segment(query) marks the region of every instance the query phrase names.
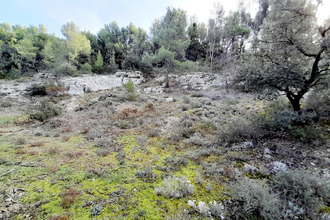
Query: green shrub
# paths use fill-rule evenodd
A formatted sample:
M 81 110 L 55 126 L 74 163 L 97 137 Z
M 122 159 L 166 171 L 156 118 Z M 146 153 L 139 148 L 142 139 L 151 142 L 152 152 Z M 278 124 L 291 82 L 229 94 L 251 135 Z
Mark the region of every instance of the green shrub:
M 255 128 L 251 122 L 241 117 L 233 117 L 229 123 L 223 127 L 221 127 L 219 132 L 218 134 L 218 138 L 220 142 L 230 143 L 241 142 L 246 140 L 255 138 L 257 134 L 258 130 Z
M 27 112 L 29 116 L 30 119 L 34 120 L 45 121 L 50 118 L 60 115 L 61 112 L 59 108 L 56 107 L 48 101 L 42 101 L 41 103 L 31 107 Z
M 132 101 L 136 101 L 137 97 L 135 93 L 135 90 L 133 82 L 130 79 L 127 83 L 123 84 L 124 89 L 126 90 L 127 96 L 127 100 Z
M 75 66 L 68 62 L 65 62 L 63 63 L 57 67 L 56 67 L 54 71 L 55 71 L 55 75 L 60 76 L 67 76 L 65 75 L 73 76 L 77 74 L 77 68 Z
M 187 60 L 187 61 L 182 62 L 175 60 L 175 64 L 176 68 L 180 71 L 197 71 L 199 66 L 199 62 L 195 62 Z
M 46 86 L 47 85 L 43 85 L 36 84 L 32 85 L 28 90 L 29 90 L 29 95 L 32 96 L 43 96 L 47 95 Z
M 320 219 L 319 213 L 318 213 L 321 207 L 330 205 L 330 179 L 320 176 L 314 172 L 302 171 L 290 171 L 288 172 L 282 172 L 275 175 L 273 179 L 273 188 L 276 193 L 280 195 L 280 196 L 283 201 L 283 215 L 289 216 L 295 214 L 305 215 L 306 218 L 311 219 Z
M 117 122 L 117 126 L 122 129 L 127 129 L 131 127 L 131 123 L 129 121 L 125 120 L 120 120 Z
M 270 193 L 270 189 L 264 181 L 257 180 L 245 178 L 241 178 L 236 182 L 230 184 L 229 187 L 232 192 L 231 198 L 226 207 L 231 215 L 232 219 L 273 219 L 275 220 L 280 219 L 281 214 L 280 207 L 280 201 L 276 195 Z
M 174 198 L 181 198 L 186 196 L 191 195 L 194 193 L 194 185 L 190 184 L 190 180 L 188 182 L 185 176 L 179 178 L 175 177 L 168 177 L 162 181 L 162 185 L 160 187 L 156 187 L 155 190 L 156 193 L 165 197 Z
M 86 63 L 82 65 L 80 71 L 79 69 L 79 73 L 84 74 L 88 74 L 92 73 L 92 66 L 88 63 Z
M 308 95 L 304 104 L 305 104 L 304 108 L 309 109 L 314 109 L 318 114 L 318 115 L 326 117 L 330 117 L 330 89 L 323 89 L 325 90 L 320 90 L 316 91 L 316 90 L 313 91 Z
M 90 210 L 90 215 L 91 217 L 100 215 L 103 211 L 103 206 L 98 204 L 93 206 L 92 206 Z
M 183 138 L 188 138 L 194 134 L 193 124 L 193 120 L 188 116 L 186 115 L 180 120 L 174 130 L 170 139 L 175 141 L 180 140 Z
M 136 177 L 141 179 L 146 182 L 152 182 L 156 181 L 157 177 L 157 174 L 153 172 L 151 168 L 148 168 L 142 171 L 137 171 L 135 175 Z

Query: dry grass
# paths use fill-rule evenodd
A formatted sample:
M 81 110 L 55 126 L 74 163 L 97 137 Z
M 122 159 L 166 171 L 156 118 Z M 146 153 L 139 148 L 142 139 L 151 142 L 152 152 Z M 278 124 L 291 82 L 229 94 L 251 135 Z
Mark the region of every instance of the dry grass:
M 142 111 L 138 108 L 134 106 L 126 105 L 124 106 L 122 106 L 117 109 L 117 117 L 120 119 L 126 119 L 135 118 L 141 116 L 142 116 Z
M 34 142 L 30 144 L 30 147 L 39 147 L 44 146 L 45 143 L 40 141 L 41 142 Z
M 65 142 L 69 141 L 71 137 L 69 136 L 62 136 L 62 141 L 66 141 Z

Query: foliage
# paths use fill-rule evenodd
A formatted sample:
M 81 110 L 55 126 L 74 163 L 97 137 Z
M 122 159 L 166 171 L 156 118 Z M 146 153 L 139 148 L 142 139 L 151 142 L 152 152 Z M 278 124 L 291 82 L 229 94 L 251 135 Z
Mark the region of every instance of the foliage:
M 270 194 L 270 189 L 264 181 L 256 180 L 245 178 L 240 178 L 237 182 L 230 184 L 230 188 L 233 193 L 231 196 L 231 202 L 227 204 L 228 213 L 229 213 L 236 219 L 280 219 L 281 214 L 280 209 L 280 201 L 278 197 L 274 194 Z
M 102 205 L 97 204 L 97 205 L 92 206 L 90 210 L 90 215 L 91 217 L 95 216 L 99 216 L 103 211 L 103 209 L 104 209 Z
M 253 90 L 267 89 L 269 94 L 272 94 L 280 92 L 284 93 L 290 102 L 293 110 L 297 111 L 301 110 L 301 100 L 310 89 L 325 82 L 329 72 L 329 32 L 329 21 L 322 26 L 317 25 L 316 13 L 317 7 L 311 0 L 287 0 L 283 1 L 270 1 L 271 10 L 261 26 L 261 39 L 257 50 L 242 57 L 243 67 L 240 76 L 245 83 L 246 87 Z
M 123 84 L 123 88 L 126 90 L 127 96 L 127 100 L 132 101 L 136 101 L 137 97 L 135 93 L 134 85 L 132 81 L 130 79 L 128 82 Z
M 94 72 L 98 72 L 97 73 L 102 71 L 103 69 L 103 58 L 101 52 L 99 51 L 97 55 L 97 60 L 95 61 L 94 68 Z
M 45 121 L 53 117 L 60 115 L 61 112 L 59 108 L 55 107 L 50 101 L 45 100 L 41 102 L 41 103 L 34 106 L 33 106 L 27 110 L 28 116 L 29 114 L 30 119 L 34 120 Z
M 75 66 L 68 62 L 65 62 L 61 64 L 56 68 L 54 70 L 55 74 L 59 76 L 74 76 L 77 72 L 77 68 Z
M 135 175 L 138 178 L 142 179 L 144 181 L 148 182 L 152 182 L 156 181 L 157 177 L 157 174 L 153 172 L 151 168 L 148 168 L 142 171 L 137 171 Z
M 79 73 L 84 74 L 88 74 L 92 73 L 92 66 L 88 63 L 84 63 L 81 67 L 79 71 Z
M 310 219 L 314 219 L 318 218 L 317 214 L 319 209 L 324 205 L 329 204 L 330 200 L 330 183 L 328 178 L 324 177 L 320 177 L 317 173 L 313 172 L 299 171 L 291 171 L 279 173 L 274 177 L 273 182 L 273 187 L 276 193 L 278 193 L 283 201 L 289 201 L 281 204 L 285 206 L 284 210 L 289 210 L 284 213 L 286 218 L 290 216 L 291 217 L 295 215 L 301 215 L 305 216 Z
M 190 181 L 187 181 L 186 177 L 184 176 L 177 178 L 179 177 L 173 177 L 169 176 L 162 181 L 162 185 L 160 187 L 156 187 L 155 190 L 156 193 L 162 195 L 166 197 L 179 198 L 194 194 L 194 185 L 190 184 Z
M 85 35 L 84 35 L 80 32 L 78 27 L 72 22 L 69 22 L 64 25 L 63 25 L 61 29 L 62 33 L 66 38 L 66 44 L 69 50 L 69 59 L 72 63 L 76 62 L 79 55 L 82 54 L 89 56 L 91 52 L 91 49 L 90 42 Z
M 152 26 L 151 31 L 153 38 L 153 42 L 154 44 L 164 48 L 164 49 L 174 53 L 175 58 L 180 60 L 184 57 L 186 48 L 188 47 L 189 43 L 186 32 L 187 22 L 187 17 L 186 12 L 180 9 L 172 8 L 168 7 L 165 16 L 160 19 L 155 20 Z

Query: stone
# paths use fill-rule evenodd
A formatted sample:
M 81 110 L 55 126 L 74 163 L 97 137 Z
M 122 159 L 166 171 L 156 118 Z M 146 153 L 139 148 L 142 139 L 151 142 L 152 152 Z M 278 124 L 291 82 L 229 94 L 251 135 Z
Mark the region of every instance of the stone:
M 248 141 L 246 142 L 245 142 L 238 144 L 234 145 L 230 148 L 232 148 L 232 150 L 237 150 L 248 149 L 252 149 L 254 148 L 254 144 L 252 142 Z
M 283 163 L 279 161 L 276 161 L 272 163 L 272 172 L 275 173 L 284 172 L 288 169 L 286 164 Z
M 164 100 L 168 102 L 173 102 L 174 100 L 174 98 L 173 97 L 169 97 Z
M 257 168 L 251 165 L 247 164 L 245 164 L 243 168 L 244 172 L 249 173 L 254 172 L 258 170 Z

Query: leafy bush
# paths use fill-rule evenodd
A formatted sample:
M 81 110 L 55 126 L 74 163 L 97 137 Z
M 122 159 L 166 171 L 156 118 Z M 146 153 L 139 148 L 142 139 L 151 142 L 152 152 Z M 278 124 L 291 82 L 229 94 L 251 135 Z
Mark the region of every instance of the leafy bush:
M 137 178 L 141 178 L 143 181 L 148 182 L 152 182 L 156 181 L 157 175 L 157 174 L 153 172 L 151 168 L 148 168 L 142 171 L 137 171 L 135 175 Z
M 125 120 L 120 120 L 117 122 L 117 126 L 122 129 L 127 129 L 131 127 L 132 125 L 129 121 Z
M 79 73 L 84 74 L 88 74 L 92 73 L 92 66 L 88 63 L 86 63 L 82 65 L 80 71 L 79 69 Z
M 46 87 L 45 85 L 41 85 L 36 84 L 32 85 L 28 90 L 29 90 L 29 95 L 32 96 L 43 96 L 47 95 Z
M 162 181 L 162 185 L 160 187 L 156 187 L 155 190 L 156 193 L 163 196 L 173 198 L 181 198 L 186 196 L 191 195 L 194 193 L 194 185 L 190 184 L 190 180 L 188 182 L 185 176 L 179 178 L 175 177 L 168 177 Z
M 101 139 L 97 139 L 94 145 L 95 147 L 102 148 L 107 148 L 113 145 L 113 140 L 110 138 L 99 138 Z
M 133 82 L 130 79 L 127 83 L 123 84 L 123 88 L 126 90 L 127 94 L 127 100 L 132 101 L 136 101 L 137 97 L 135 93 L 135 90 Z
M 287 172 L 281 172 L 274 176 L 273 183 L 274 192 L 278 193 L 283 201 L 289 201 L 283 203 L 284 216 L 288 217 L 294 215 L 300 215 L 305 214 L 308 219 L 317 219 L 321 217 L 318 216 L 318 212 L 322 206 L 330 204 L 330 182 L 327 178 L 318 176 L 315 172 L 297 171 L 291 171 Z
M 181 168 L 181 166 L 186 166 L 188 163 L 188 159 L 187 159 L 184 157 L 176 157 L 170 156 L 165 159 L 163 163 L 167 166 L 167 170 L 180 170 Z
M 233 193 L 231 196 L 231 202 L 227 204 L 228 213 L 230 213 L 236 219 L 272 219 L 276 220 L 280 218 L 281 214 L 280 209 L 280 201 L 276 195 L 270 193 L 270 189 L 264 181 L 256 180 L 245 178 L 240 178 L 237 182 L 231 183 L 229 187 Z
M 323 89 L 325 90 L 321 90 L 317 91 L 315 90 L 310 93 L 307 97 L 305 104 L 305 108 L 308 109 L 314 109 L 318 114 L 319 115 L 325 117 L 330 117 L 330 89 Z
M 179 140 L 183 138 L 188 138 L 194 134 L 193 124 L 193 120 L 188 116 L 184 116 L 178 123 L 172 134 L 171 139 L 177 141 L 175 140 Z
M 74 76 L 77 72 L 77 68 L 75 66 L 68 62 L 65 62 L 63 63 L 54 69 L 55 75 L 60 76 L 64 76 L 62 75 L 67 76 L 65 75 Z
M 251 139 L 255 137 L 257 132 L 258 132 L 253 126 L 251 122 L 241 117 L 233 117 L 229 123 L 224 127 L 220 129 L 218 136 L 220 142 L 232 143 L 236 142 L 240 142 L 244 141 L 248 139 Z
M 48 101 L 42 101 L 41 103 L 31 107 L 28 111 L 29 118 L 33 120 L 45 121 L 50 118 L 60 115 L 61 112 L 59 108 L 56 107 Z
M 199 64 L 199 62 L 195 62 L 187 60 L 188 61 L 181 62 L 176 60 L 174 61 L 176 68 L 180 71 L 194 71 L 198 70 Z
M 318 131 L 316 124 L 318 117 L 315 111 L 307 111 L 295 112 L 287 110 L 280 111 L 276 112 L 275 111 L 272 121 L 273 128 L 279 131 L 284 132 L 299 140 L 306 142 L 317 139 L 322 139 L 322 133 Z
M 103 211 L 103 206 L 98 204 L 93 206 L 92 206 L 90 210 L 90 215 L 91 217 L 100 215 Z

